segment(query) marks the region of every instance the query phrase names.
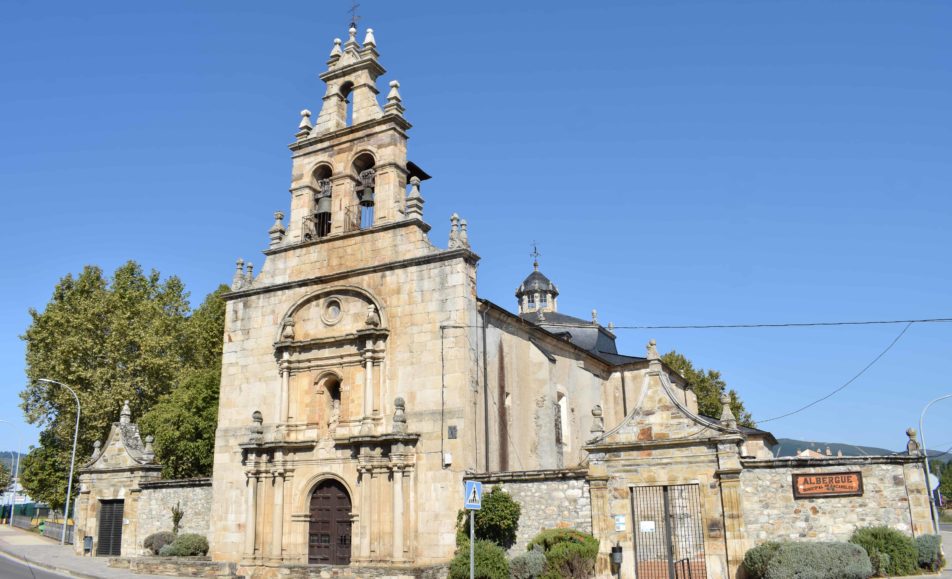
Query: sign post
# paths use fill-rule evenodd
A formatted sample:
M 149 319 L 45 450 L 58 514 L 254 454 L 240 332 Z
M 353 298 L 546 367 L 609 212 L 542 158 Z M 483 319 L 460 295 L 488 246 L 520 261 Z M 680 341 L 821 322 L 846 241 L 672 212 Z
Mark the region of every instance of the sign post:
M 470 579 L 474 579 L 475 571 L 475 555 L 474 510 L 480 510 L 481 506 L 482 486 L 480 482 L 474 481 L 465 481 L 464 502 L 464 508 L 469 511 L 470 543 Z

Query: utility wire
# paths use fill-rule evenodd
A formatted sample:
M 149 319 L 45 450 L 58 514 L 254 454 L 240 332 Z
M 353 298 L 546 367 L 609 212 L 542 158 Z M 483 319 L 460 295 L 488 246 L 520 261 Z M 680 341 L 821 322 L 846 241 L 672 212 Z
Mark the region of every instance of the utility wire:
M 861 370 L 846 382 L 828 394 L 812 402 L 793 411 L 774 417 L 757 421 L 758 425 L 788 417 L 803 411 L 833 396 L 847 387 L 861 376 L 881 359 L 887 353 L 895 346 L 915 321 L 908 321 L 900 333 L 893 339 L 891 343 Z
M 798 327 L 845 326 L 906 324 L 921 323 L 945 323 L 952 322 L 952 318 L 929 318 L 925 319 L 887 320 L 861 321 L 843 321 L 821 322 L 789 323 L 753 323 L 731 324 L 704 324 L 639 326 L 631 325 L 615 325 L 613 329 L 635 329 L 639 330 L 654 329 L 725 329 L 748 328 L 775 328 Z

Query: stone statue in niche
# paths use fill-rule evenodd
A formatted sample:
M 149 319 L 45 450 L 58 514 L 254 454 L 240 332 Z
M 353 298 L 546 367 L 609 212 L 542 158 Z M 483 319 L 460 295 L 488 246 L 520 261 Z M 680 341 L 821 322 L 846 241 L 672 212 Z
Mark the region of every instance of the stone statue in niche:
M 366 321 L 366 326 L 371 327 L 379 327 L 381 322 L 380 317 L 376 310 L 376 308 L 373 304 L 369 304 L 367 309 L 368 311 Z
M 339 399 L 332 398 L 330 407 L 330 411 L 328 419 L 328 428 L 331 434 L 339 423 L 340 419 L 340 407 L 341 403 Z

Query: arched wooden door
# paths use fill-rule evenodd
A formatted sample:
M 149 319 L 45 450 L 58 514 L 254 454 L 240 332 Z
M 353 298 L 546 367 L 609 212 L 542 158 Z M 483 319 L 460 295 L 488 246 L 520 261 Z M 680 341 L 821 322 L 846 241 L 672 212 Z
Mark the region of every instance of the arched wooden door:
M 313 492 L 310 503 L 310 513 L 308 549 L 308 563 L 315 564 L 349 565 L 351 556 L 351 499 L 346 489 L 339 481 L 327 480 L 320 483 Z

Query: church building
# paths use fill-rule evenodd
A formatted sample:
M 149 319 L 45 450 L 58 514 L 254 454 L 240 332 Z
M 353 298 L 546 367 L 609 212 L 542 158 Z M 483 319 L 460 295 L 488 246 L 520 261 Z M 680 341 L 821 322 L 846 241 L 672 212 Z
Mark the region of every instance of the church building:
M 449 215 L 449 235 L 437 241 L 424 217 L 424 182 L 431 177 L 408 157 L 408 122 L 397 80 L 390 80 L 381 100 L 377 81 L 384 75 L 373 30 L 367 29 L 361 43 L 353 26 L 346 41 L 335 40 L 321 78 L 326 86 L 316 116 L 304 109 L 291 150 L 290 211 L 276 211 L 261 269 L 239 260 L 227 301 L 219 414 L 212 483 L 188 482 L 208 499 L 208 534 L 211 560 L 237 566 L 237 574 L 257 578 L 335 576 L 341 568 L 357 576 L 440 576 L 455 553 L 457 512 L 462 506 L 465 480 L 500 486 L 523 505 L 515 554 L 543 528 L 572 527 L 594 534 L 601 543 L 596 575 L 627 579 L 734 578 L 747 549 L 767 539 L 842 540 L 859 525 L 885 523 L 913 534 L 932 531 L 917 446 L 899 456 L 773 459 L 769 447 L 777 442 L 769 432 L 739 426 L 725 398 L 720 416 L 700 416 L 696 396 L 681 376 L 662 362 L 653 340 L 637 356 L 618 353 L 612 328 L 559 311 L 557 286 L 535 264 L 508 305 L 479 298 L 476 253 L 465 218 Z M 153 495 L 194 491 L 155 481 L 155 463 L 141 458 L 138 441 L 116 435 L 100 459 L 86 466 L 78 534 L 97 535 L 97 519 L 108 501 L 128 518 L 163 511 L 146 505 Z M 798 475 L 845 472 L 867 484 L 830 495 L 797 485 Z M 110 462 L 149 471 L 143 495 L 135 479 L 100 490 Z M 125 556 L 140 556 L 143 536 L 115 538 Z M 126 413 L 115 432 L 133 431 Z M 153 528 L 160 523 L 142 520 L 137 529 Z M 611 559 L 612 548 L 622 551 L 620 563 Z

